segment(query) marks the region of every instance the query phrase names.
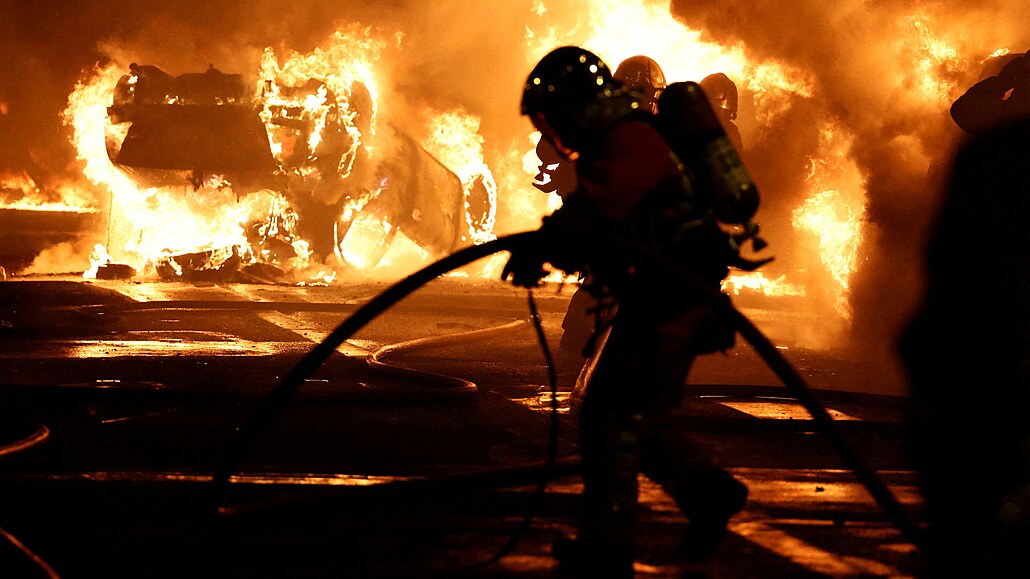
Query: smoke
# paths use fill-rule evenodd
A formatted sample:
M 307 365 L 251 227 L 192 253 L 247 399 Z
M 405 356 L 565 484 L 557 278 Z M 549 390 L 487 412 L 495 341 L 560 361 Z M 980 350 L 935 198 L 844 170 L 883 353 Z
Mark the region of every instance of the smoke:
M 668 23 L 682 25 L 682 39 L 673 47 L 682 57 L 659 59 L 670 80 L 696 80 L 713 70 L 701 70 L 692 59 L 700 52 L 743 55 L 752 63 L 777 63 L 812 87 L 810 91 L 782 92 L 774 110 L 736 77 L 741 93 L 738 123 L 745 140 L 745 158 L 764 195 L 760 219 L 777 259 L 768 270 L 774 275 L 810 268 L 797 257 L 790 213 L 804 201 L 812 158 L 823 155 L 827 126 L 848 137 L 847 162 L 856 166 L 864 187 L 867 227 L 858 273 L 852 278 L 848 296 L 854 311 L 850 332 L 857 346 L 887 348 L 919 296 L 921 246 L 939 200 L 938 185 L 960 133 L 946 114 L 949 104 L 981 75 L 984 59 L 1000 47 L 1020 53 L 1030 47 L 1024 3 L 1018 0 L 914 1 L 727 0 L 720 2 L 626 0 L 626 8 L 671 12 Z M 269 46 L 280 55 L 318 49 L 342 24 L 359 23 L 389 44 L 382 58 L 381 114 L 420 141 L 424 136 L 426 111 L 461 110 L 480 117 L 487 159 L 501 186 L 498 233 L 537 226 L 521 207 L 546 205 L 510 152 L 530 150 L 529 125 L 516 111 L 526 72 L 545 50 L 563 44 L 591 42 L 591 19 L 598 18 L 599 6 L 620 5 L 618 0 L 499 0 L 476 2 L 457 0 L 323 0 L 224 2 L 189 0 L 148 3 L 126 0 L 74 3 L 26 3 L 2 0 L 0 54 L 6 64 L 0 72 L 0 169 L 28 173 L 41 187 L 82 176 L 59 115 L 74 87 L 97 64 L 112 60 L 153 64 L 172 74 L 203 71 L 212 64 L 222 71 L 256 79 L 261 51 Z M 615 59 L 659 50 L 658 36 L 628 19 L 615 21 L 607 39 L 620 43 L 618 49 L 602 57 Z M 955 54 L 940 54 L 929 42 L 940 40 Z M 937 86 L 923 86 L 926 77 L 938 80 Z
M 806 72 L 814 79 L 815 94 L 782 119 L 783 124 L 761 132 L 749 158 L 766 192 L 764 199 L 779 208 L 797 206 L 805 157 L 817 153 L 813 126 L 830 121 L 853 137 L 849 154 L 864 179 L 867 206 L 866 235 L 858 270 L 852 279 L 849 298 L 854 311 L 850 333 L 851 344 L 868 352 L 874 365 L 878 360 L 889 366 L 897 333 L 907 321 L 921 293 L 923 244 L 940 199 L 941 185 L 955 147 L 963 136 L 947 115 L 951 102 L 980 77 L 985 58 L 1000 48 L 1023 53 L 1030 45 L 1026 3 L 1017 1 L 932 2 L 911 0 L 875 3 L 778 0 L 703 2 L 696 0 L 672 0 L 672 14 L 686 26 L 704 31 L 704 38 L 724 44 L 743 43 L 750 58 L 777 61 Z M 919 84 L 922 77 L 934 77 L 940 83 L 929 87 Z M 927 88 L 941 90 L 940 98 L 927 100 Z M 780 219 L 782 214 L 775 212 L 764 219 Z
M 173 1 L 147 4 L 125 0 L 52 6 L 4 0 L 0 52 L 6 63 L 0 74 L 0 101 L 8 103 L 9 111 L 2 118 L 3 144 L 12 150 L 2 161 L 24 167 L 30 160 L 25 150 L 67 151 L 58 115 L 75 84 L 96 64 L 112 60 L 153 64 L 172 74 L 203 71 L 212 64 L 222 71 L 256 76 L 261 51 L 267 46 L 279 53 L 293 52 L 306 53 L 320 47 L 342 24 L 355 23 L 365 25 L 398 45 L 385 73 L 392 81 L 391 91 L 411 104 L 430 104 L 441 111 L 458 106 L 484 118 L 484 131 L 495 135 L 510 131 L 520 121 L 516 115 L 519 90 L 529 64 L 522 48 L 525 25 L 531 15 L 530 0 L 495 2 L 328 0 L 227 2 Z M 45 171 L 62 168 L 59 163 L 44 164 Z
M 427 109 L 442 111 L 458 109 L 480 117 L 489 165 L 502 164 L 500 159 L 528 126 L 516 113 L 521 82 L 530 65 L 523 49 L 526 21 L 532 16 L 531 0 L 488 2 L 393 0 L 326 0 L 222 2 L 174 1 L 154 3 L 126 0 L 74 3 L 24 3 L 2 0 L 0 54 L 6 64 L 0 72 L 0 170 L 28 173 L 41 187 L 82 176 L 60 116 L 76 83 L 88 76 L 96 65 L 108 62 L 152 64 L 173 75 L 206 70 L 209 65 L 256 81 L 261 53 L 268 46 L 279 55 L 310 52 L 323 47 L 334 31 L 351 24 L 362 25 L 390 45 L 376 74 L 384 79 L 382 114 L 420 140 Z
M 426 137 L 428 113 L 456 110 L 479 117 L 487 164 L 494 168 L 508 164 L 514 141 L 525 138 L 529 125 L 516 114 L 521 82 L 530 65 L 523 49 L 525 22 L 532 14 L 530 0 L 500 2 L 329 0 L 226 2 L 178 1 L 147 3 L 119 0 L 91 3 L 19 3 L 2 0 L 0 54 L 6 64 L 0 72 L 0 174 L 27 174 L 44 193 L 72 184 L 87 192 L 96 189 L 84 179 L 61 114 L 77 82 L 90 78 L 97 66 L 115 62 L 124 67 L 133 62 L 157 66 L 172 75 L 205 71 L 211 64 L 223 72 L 242 74 L 246 83 L 257 82 L 262 52 L 270 47 L 281 60 L 293 53 L 306 54 L 324 48 L 336 30 L 357 25 L 387 45 L 375 73 L 380 82 L 380 118 L 420 141 Z M 500 198 L 497 231 L 527 228 L 510 207 L 525 199 L 546 206 L 545 199 L 529 187 L 529 178 L 517 177 L 520 189 Z M 81 259 L 62 267 L 48 259 L 60 271 L 71 271 Z M 108 206 L 100 198 L 92 206 Z
M 45 248 L 35 257 L 30 265 L 20 271 L 20 275 L 45 274 L 76 272 L 86 271 L 90 266 L 89 256 L 92 246 L 87 240 L 73 240 L 59 243 L 50 247 Z

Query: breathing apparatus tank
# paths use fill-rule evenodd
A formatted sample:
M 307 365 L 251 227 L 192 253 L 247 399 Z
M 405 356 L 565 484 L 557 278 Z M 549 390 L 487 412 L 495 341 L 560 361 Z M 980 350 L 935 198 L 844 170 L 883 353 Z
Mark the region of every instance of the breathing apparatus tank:
M 728 224 L 749 226 L 759 206 L 758 190 L 726 132 L 723 128 L 701 86 L 697 82 L 686 81 L 671 84 L 662 92 L 658 105 L 659 128 L 684 167 L 696 180 L 701 203 L 711 207 L 717 220 Z

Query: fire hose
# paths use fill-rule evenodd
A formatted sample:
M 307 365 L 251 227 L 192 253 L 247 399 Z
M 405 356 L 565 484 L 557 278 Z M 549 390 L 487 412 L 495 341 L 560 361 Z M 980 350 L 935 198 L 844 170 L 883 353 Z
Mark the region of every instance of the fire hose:
M 524 326 L 527 320 L 518 320 L 500 326 L 468 331 L 455 334 L 417 339 L 383 346 L 366 356 L 366 363 L 372 368 L 383 374 L 404 378 L 414 377 L 421 380 L 428 380 L 442 385 L 444 387 L 434 389 L 434 393 L 444 396 L 459 396 L 477 393 L 478 389 L 475 384 L 462 378 L 406 368 L 388 364 L 383 361 L 387 356 L 403 351 L 417 348 L 438 347 L 467 341 L 473 338 L 482 338 Z
M 247 453 L 277 414 L 283 409 L 307 378 L 318 368 L 348 339 L 367 324 L 404 298 L 442 274 L 498 252 L 514 250 L 530 242 L 537 232 L 522 232 L 460 250 L 435 262 L 399 281 L 353 313 L 300 360 L 260 404 L 229 445 L 212 478 L 214 506 L 225 515 L 240 511 L 236 508 L 222 504 L 234 473 Z M 737 332 L 747 341 L 811 416 L 816 426 L 899 531 L 920 550 L 924 550 L 919 530 L 891 491 L 862 456 L 845 438 L 813 390 L 793 366 L 755 325 L 716 290 L 703 282 L 694 272 L 642 245 L 619 238 L 615 243 L 647 264 L 663 269 L 685 282 L 707 303 L 732 323 Z M 430 478 L 389 484 L 434 486 L 449 481 L 459 484 L 477 481 L 499 482 L 518 480 L 525 470 L 515 469 L 512 479 L 489 474 Z

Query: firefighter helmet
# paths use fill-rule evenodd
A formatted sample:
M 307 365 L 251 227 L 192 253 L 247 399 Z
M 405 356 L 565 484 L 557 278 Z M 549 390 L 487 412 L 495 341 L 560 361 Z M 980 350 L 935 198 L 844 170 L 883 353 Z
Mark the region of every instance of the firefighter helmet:
M 528 78 L 524 88 L 521 105 L 522 114 L 527 115 L 558 106 L 582 106 L 600 95 L 610 95 L 617 87 L 609 68 L 598 56 L 587 50 L 576 46 L 564 46 L 551 51 L 535 66 Z
M 722 72 L 709 75 L 702 79 L 699 83 L 712 106 L 714 108 L 727 115 L 729 119 L 733 120 L 737 118 L 738 98 L 738 92 L 735 83 Z
M 587 50 L 576 46 L 563 46 L 548 53 L 532 70 L 525 84 L 521 102 L 521 113 L 530 117 L 534 125 L 556 148 L 565 158 L 576 158 L 577 142 L 581 140 L 584 132 L 590 129 L 591 121 L 588 111 L 592 102 L 612 95 L 619 87 L 619 83 L 613 77 L 608 67 L 598 56 Z
M 651 58 L 643 55 L 638 55 L 626 59 L 619 64 L 613 76 L 626 87 L 642 93 L 641 104 L 652 112 L 656 112 L 658 97 L 667 85 L 666 78 L 658 63 Z

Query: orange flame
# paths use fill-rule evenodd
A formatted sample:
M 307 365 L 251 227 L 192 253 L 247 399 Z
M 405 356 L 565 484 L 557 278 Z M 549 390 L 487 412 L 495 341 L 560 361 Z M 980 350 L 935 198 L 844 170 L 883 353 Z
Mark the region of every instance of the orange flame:
M 262 84 L 259 88 L 264 107 L 260 115 L 266 124 L 274 156 L 283 165 L 287 165 L 283 141 L 292 131 L 278 130 L 270 121 L 276 109 L 296 107 L 301 110 L 301 117 L 313 121 L 307 144 L 310 156 L 316 153 L 330 110 L 337 107 L 339 120 L 350 141 L 350 150 L 343 155 L 339 169 L 341 176 L 345 178 L 349 176 L 354 164 L 358 147 L 363 146 L 370 152 L 378 113 L 378 84 L 373 70 L 385 46 L 384 42 L 373 37 L 370 29 L 355 24 L 333 34 L 326 48 L 318 48 L 307 54 L 288 52 L 281 64 L 271 48 L 264 49 L 260 64 Z M 359 111 L 352 101 L 363 96 L 354 94 L 355 88 L 360 85 L 368 91 L 370 109 L 367 129 L 363 131 L 357 124 Z M 313 78 L 325 84 L 314 93 L 286 94 L 282 87 L 300 88 Z M 329 91 L 335 96 L 335 102 L 327 102 Z
M 112 242 L 108 258 L 128 263 L 140 271 L 162 261 L 178 272 L 179 265 L 168 259 L 178 255 L 208 253 L 210 262 L 201 267 L 219 267 L 221 261 L 233 256 L 247 263 L 278 259 L 275 255 L 254 244 L 248 234 L 256 231 L 259 237 L 273 236 L 292 245 L 295 257 L 274 265 L 299 270 L 310 267 L 308 243 L 295 235 L 296 217 L 283 191 L 233 192 L 233 185 L 222 176 L 210 176 L 193 187 L 142 187 L 110 161 L 127 134 L 127 125 L 108 122 L 106 111 L 117 83 L 129 71 L 116 63 L 96 69 L 91 77 L 76 85 L 64 114 L 86 179 L 112 194 Z M 326 46 L 305 54 L 289 52 L 279 58 L 270 47 L 263 52 L 255 97 L 280 173 L 290 180 L 318 179 L 321 171 L 336 171 L 343 180 L 352 177 L 359 159 L 374 158 L 379 92 L 375 69 L 385 45 L 369 28 L 354 24 L 335 32 Z M 483 158 L 483 138 L 478 134 L 479 118 L 460 110 L 433 114 L 429 129 L 432 137 L 423 145 L 462 180 L 466 195 L 467 242 L 480 243 L 494 238 L 497 186 Z M 381 192 L 380 188 L 363 183 L 348 190 L 342 204 L 340 220 L 351 223 L 344 240 L 338 233 L 334 249 L 343 264 L 373 268 L 379 259 L 363 261 L 362 254 L 382 254 L 394 239 L 394 227 L 378 216 L 360 214 Z M 342 131 L 346 148 L 336 168 L 318 164 L 326 130 Z M 322 281 L 330 277 L 319 271 L 314 277 Z
M 797 297 L 803 297 L 807 294 L 804 288 L 787 281 L 785 274 L 773 279 L 765 277 L 764 273 L 758 272 L 730 274 L 721 284 L 723 292 L 733 295 L 740 295 L 746 292 L 753 292 L 768 296 Z
M 847 155 L 852 138 L 839 127 L 829 126 L 822 131 L 820 147 L 822 156 L 810 159 L 810 172 L 807 179 L 810 193 L 802 205 L 794 210 L 792 217 L 793 227 L 814 237 L 820 261 L 837 285 L 831 289 L 838 313 L 847 320 L 851 313 L 846 294 L 850 277 L 857 267 L 859 248 L 862 240 L 865 211 L 865 189 L 863 179 L 856 165 Z
M 187 187 L 143 188 L 111 163 L 107 147 L 116 147 L 124 135 L 124 128 L 112 126 L 107 119 L 107 110 L 115 84 L 128 70 L 115 64 L 96 69 L 92 78 L 79 83 L 71 95 L 63 115 L 65 121 L 72 129 L 72 139 L 79 160 L 83 161 L 83 175 L 93 183 L 110 191 L 112 195 L 111 237 L 119 245 L 107 249 L 114 252 L 113 259 L 126 263 L 141 271 L 170 256 L 234 247 L 247 252 L 248 244 L 242 224 L 247 222 L 259 211 L 269 208 L 269 196 L 254 195 L 237 201 L 233 192 L 219 183 L 208 183 L 191 192 Z
M 0 209 L 11 209 L 29 211 L 46 211 L 88 213 L 96 212 L 95 201 L 79 190 L 69 185 L 61 185 L 57 191 L 44 192 L 29 175 L 23 172 L 0 174 Z
M 478 134 L 481 119 L 460 110 L 433 114 L 429 126 L 432 135 L 422 145 L 427 151 L 455 172 L 462 181 L 465 195 L 465 218 L 473 244 L 478 244 L 495 239 L 493 231 L 496 220 L 497 187 L 490 169 L 483 159 L 483 137 Z M 473 216 L 472 198 L 476 184 L 481 186 L 486 199 L 480 200 L 479 207 L 486 207 Z
M 914 82 L 920 93 L 933 102 L 950 103 L 954 97 L 954 92 L 958 86 L 957 81 L 969 65 L 959 55 L 957 49 L 952 46 L 933 32 L 935 22 L 931 16 L 920 13 L 907 16 L 903 21 L 911 26 L 912 37 L 909 41 L 908 49 L 913 55 L 913 66 L 910 72 L 915 77 Z

